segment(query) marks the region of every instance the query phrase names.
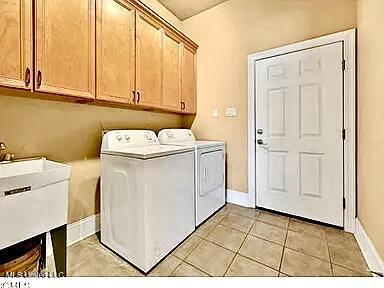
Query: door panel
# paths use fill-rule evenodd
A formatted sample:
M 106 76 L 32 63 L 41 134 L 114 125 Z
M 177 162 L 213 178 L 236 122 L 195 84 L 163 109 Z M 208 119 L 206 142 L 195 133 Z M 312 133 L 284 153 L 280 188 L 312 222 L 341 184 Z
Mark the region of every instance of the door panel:
M 342 42 L 262 60 L 255 62 L 256 80 L 256 128 L 264 130 L 262 135 L 257 134 L 257 139 L 264 143 L 257 143 L 256 154 L 257 206 L 275 210 L 343 227 L 343 140 L 341 134 L 343 127 L 343 97 Z
M 196 57 L 195 53 L 191 51 L 184 45 L 183 54 L 182 78 L 182 100 L 185 104 L 184 112 L 189 113 L 196 113 Z
M 36 7 L 36 80 L 35 86 L 36 90 L 41 91 L 75 96 L 89 98 L 94 98 L 95 68 L 95 0 L 86 0 L 82 1 L 74 0 L 36 0 Z
M 137 13 L 136 22 L 136 89 L 138 93 L 138 104 L 149 107 L 161 107 L 162 85 L 162 30 L 159 24 L 158 24 L 150 18 L 141 13 Z
M 163 40 L 163 93 L 162 102 L 164 107 L 171 110 L 176 111 L 180 111 L 181 107 L 180 103 L 181 99 L 181 71 L 182 49 L 182 44 L 179 39 L 172 35 L 165 32 Z
M 197 175 L 197 192 L 195 196 L 196 206 L 196 225 L 200 225 L 204 221 L 221 207 L 225 204 L 225 181 L 224 177 L 225 169 L 224 148 L 219 150 L 207 151 L 202 151 L 198 150 L 197 159 L 197 167 L 196 171 Z
M 31 32 L 31 17 L 32 13 L 31 0 L 0 0 L 0 85 L 26 89 L 31 89 L 32 86 L 30 80 L 28 82 L 28 72 L 29 74 L 29 80 L 32 76 L 31 55 L 32 57 Z
M 118 0 L 98 0 L 97 3 L 97 80 L 97 99 L 107 100 L 116 102 L 133 103 L 134 99 L 135 81 L 135 11 L 133 7 L 126 2 Z

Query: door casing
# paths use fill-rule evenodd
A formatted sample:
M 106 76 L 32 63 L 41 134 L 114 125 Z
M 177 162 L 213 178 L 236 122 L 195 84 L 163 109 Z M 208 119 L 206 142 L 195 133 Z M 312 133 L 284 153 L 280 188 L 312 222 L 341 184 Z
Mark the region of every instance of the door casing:
M 344 102 L 343 106 L 344 114 L 344 125 L 346 138 L 344 144 L 344 194 L 346 206 L 344 212 L 344 231 L 355 233 L 356 203 L 356 102 L 356 28 L 348 30 L 280 47 L 251 54 L 248 57 L 248 207 L 256 207 L 256 162 L 255 164 L 256 150 L 256 128 L 255 124 L 256 114 L 255 104 L 256 100 L 255 77 L 255 61 L 286 54 L 338 42 L 343 42 L 343 50 L 345 63 L 344 78 Z

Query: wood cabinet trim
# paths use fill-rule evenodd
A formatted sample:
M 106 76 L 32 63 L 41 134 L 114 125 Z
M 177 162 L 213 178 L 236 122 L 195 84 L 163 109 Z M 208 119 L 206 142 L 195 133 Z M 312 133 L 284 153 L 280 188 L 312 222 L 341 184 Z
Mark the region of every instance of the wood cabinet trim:
M 138 0 L 123 0 L 130 3 L 140 12 L 150 17 L 165 29 L 167 29 L 179 37 L 185 45 L 189 47 L 192 51 L 196 52 L 198 48 L 198 45 L 166 20 L 147 6 L 145 4 Z

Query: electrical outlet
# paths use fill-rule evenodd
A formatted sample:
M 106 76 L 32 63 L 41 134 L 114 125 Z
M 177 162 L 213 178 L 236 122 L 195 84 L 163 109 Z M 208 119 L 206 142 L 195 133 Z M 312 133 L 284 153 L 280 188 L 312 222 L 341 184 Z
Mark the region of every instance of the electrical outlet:
M 233 107 L 229 107 L 231 108 L 226 108 L 225 112 L 225 116 L 228 117 L 236 117 L 237 115 L 237 109 Z

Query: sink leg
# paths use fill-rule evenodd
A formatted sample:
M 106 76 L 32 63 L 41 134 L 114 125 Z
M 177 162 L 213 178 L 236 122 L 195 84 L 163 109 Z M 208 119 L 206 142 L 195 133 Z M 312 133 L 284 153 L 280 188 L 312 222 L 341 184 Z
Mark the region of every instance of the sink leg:
M 39 267 L 40 271 L 44 270 L 46 267 L 46 237 L 46 233 L 44 233 L 40 235 L 42 243 L 41 250 L 41 254 L 40 265 Z
M 54 258 L 55 260 L 56 272 L 59 277 L 65 277 L 66 275 L 66 255 L 67 245 L 66 247 L 67 239 L 67 225 L 63 225 L 50 231 L 52 242 Z

